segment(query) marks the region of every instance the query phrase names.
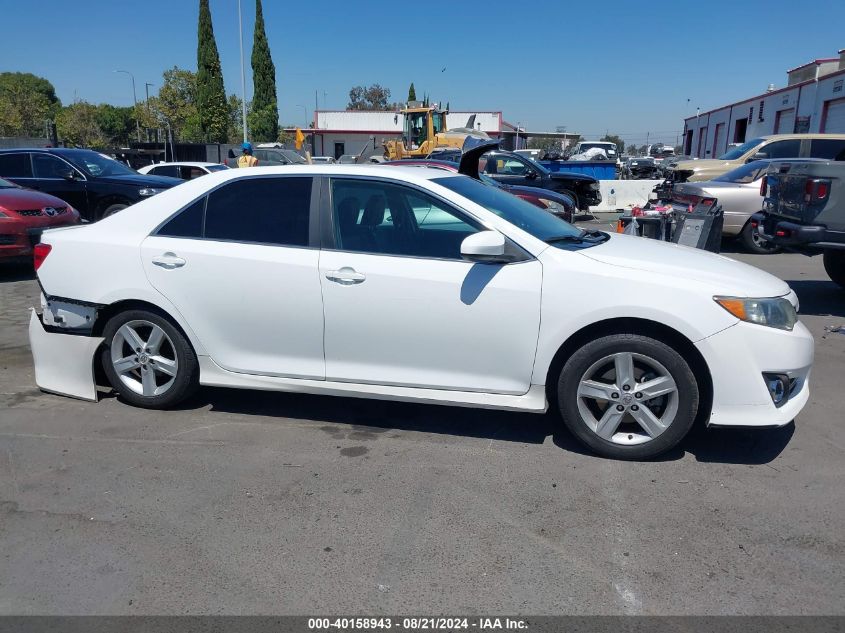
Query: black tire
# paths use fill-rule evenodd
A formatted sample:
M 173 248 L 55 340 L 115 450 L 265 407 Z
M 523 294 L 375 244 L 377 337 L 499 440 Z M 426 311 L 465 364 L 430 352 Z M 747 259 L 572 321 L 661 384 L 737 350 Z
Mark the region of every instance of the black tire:
M 739 239 L 745 250 L 751 253 L 758 254 L 774 254 L 782 251 L 781 247 L 775 245 L 759 237 L 756 230 L 750 221 L 745 224 L 739 236 Z
M 699 407 L 699 388 L 695 375 L 683 356 L 666 344 L 650 337 L 631 333 L 618 333 L 599 337 L 585 344 L 566 361 L 559 376 L 557 386 L 557 402 L 564 424 L 579 441 L 599 455 L 610 458 L 628 460 L 642 460 L 652 458 L 666 452 L 676 445 L 688 434 L 694 423 Z M 676 411 L 665 430 L 642 443 L 627 444 L 619 443 L 637 436 L 628 434 L 628 429 L 637 424 L 628 410 L 624 414 L 623 423 L 617 427 L 621 430 L 613 436 L 614 441 L 600 437 L 583 416 L 579 407 L 579 388 L 585 373 L 608 356 L 628 353 L 636 355 L 635 363 L 640 363 L 642 358 L 655 361 L 664 368 L 675 382 L 676 392 L 666 397 L 667 404 L 672 397 Z M 659 402 L 659 397 L 652 400 L 635 400 L 631 397 L 637 390 L 637 384 L 633 391 L 616 393 L 629 399 L 628 406 Z M 607 408 L 621 406 L 622 398 L 612 401 L 608 400 Z M 640 378 L 645 381 L 648 377 L 643 373 Z M 581 405 L 588 406 L 585 400 Z
M 167 318 L 158 313 L 140 309 L 133 309 L 118 314 L 109 319 L 103 331 L 104 342 L 101 357 L 102 366 L 110 384 L 122 400 L 135 406 L 152 409 L 164 409 L 172 407 L 191 396 L 198 389 L 198 364 L 196 355 L 190 343 L 179 329 Z M 146 395 L 136 392 L 120 378 L 112 360 L 112 346 L 119 344 L 131 353 L 124 342 L 115 336 L 124 325 L 142 322 L 162 329 L 168 339 L 164 344 L 167 348 L 160 353 L 165 356 L 174 356 L 176 363 L 176 374 L 164 392 L 157 395 Z M 159 374 L 157 379 L 154 372 L 154 379 L 163 383 L 167 381 L 167 375 Z M 143 325 L 134 328 L 143 337 Z M 149 368 L 153 366 L 156 357 L 151 354 Z M 141 380 L 139 367 L 137 374 L 139 384 Z M 128 382 L 132 383 L 132 377 L 127 375 Z M 118 355 L 123 356 L 125 352 L 121 350 Z
M 117 203 L 109 206 L 104 209 L 101 215 L 101 219 L 108 217 L 126 208 L 131 205 L 123 203 Z
M 826 250 L 823 255 L 824 268 L 831 280 L 838 284 L 841 288 L 845 289 L 845 250 Z

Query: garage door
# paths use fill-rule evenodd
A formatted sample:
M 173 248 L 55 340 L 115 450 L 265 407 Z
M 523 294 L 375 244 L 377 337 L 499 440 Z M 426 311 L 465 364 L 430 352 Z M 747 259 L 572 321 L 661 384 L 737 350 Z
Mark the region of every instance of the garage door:
M 845 133 L 845 99 L 838 100 L 827 102 L 826 114 L 823 129 L 823 133 Z
M 795 118 L 795 108 L 783 110 L 777 112 L 774 132 L 777 134 L 791 134 L 794 132 Z

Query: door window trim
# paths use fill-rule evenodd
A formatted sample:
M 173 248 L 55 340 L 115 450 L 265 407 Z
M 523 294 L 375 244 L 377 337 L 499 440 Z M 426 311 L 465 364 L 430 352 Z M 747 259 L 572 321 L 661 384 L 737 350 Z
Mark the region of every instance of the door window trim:
M 45 155 L 57 159 L 62 162 L 75 172 L 82 182 L 86 182 L 88 179 L 82 172 L 68 161 L 60 156 L 49 152 L 28 152 L 30 156 L 31 169 L 33 174 L 32 179 L 39 180 L 62 181 L 67 179 L 56 177 L 39 177 L 35 175 L 35 157 L 39 155 Z
M 33 152 L 25 151 L 11 151 L 7 152 L 3 152 L 1 156 L 12 156 L 23 155 L 29 157 L 30 176 L 5 176 L 3 177 L 12 180 L 35 180 L 34 171 L 34 167 L 32 157 Z
M 322 250 L 360 255 L 438 261 L 461 262 L 468 264 L 476 263 L 457 257 L 440 257 L 346 250 L 338 247 L 335 243 L 333 194 L 331 180 L 356 180 L 409 188 L 436 201 L 445 206 L 445 210 L 455 215 L 462 221 L 470 220 L 466 224 L 481 226 L 480 230 L 489 230 L 501 233 L 506 241 L 506 251 L 510 248 L 516 253 L 524 256 L 502 265 L 518 264 L 536 259 L 533 255 L 508 236 L 481 219 L 438 194 L 414 183 L 386 178 L 380 178 L 371 176 L 347 175 L 324 175 L 323 195 L 320 207 L 323 218 L 322 230 L 320 233 Z
M 319 232 L 321 187 L 321 178 L 320 174 L 282 175 L 256 174 L 258 175 L 244 175 L 224 181 L 207 190 L 200 196 L 191 200 L 161 222 L 146 237 L 160 237 L 172 239 L 255 245 L 283 248 L 318 250 L 320 246 Z M 288 245 L 271 242 L 264 242 L 205 237 L 205 231 L 206 211 L 209 198 L 212 193 L 227 185 L 246 180 L 300 178 L 304 177 L 311 178 L 312 182 L 309 207 L 309 216 L 308 245 Z M 194 237 L 159 235 L 159 231 L 173 219 L 199 201 L 203 200 L 202 236 Z

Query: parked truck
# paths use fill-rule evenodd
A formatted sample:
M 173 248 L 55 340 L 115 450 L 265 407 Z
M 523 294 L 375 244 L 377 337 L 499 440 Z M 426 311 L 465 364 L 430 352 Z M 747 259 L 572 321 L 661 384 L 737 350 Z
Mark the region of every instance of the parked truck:
M 790 250 L 812 256 L 822 254 L 826 272 L 833 281 L 845 289 L 845 162 L 820 159 L 799 159 L 786 161 L 773 162 L 761 182 L 761 193 L 764 197 L 763 210 L 752 218 L 763 238 Z

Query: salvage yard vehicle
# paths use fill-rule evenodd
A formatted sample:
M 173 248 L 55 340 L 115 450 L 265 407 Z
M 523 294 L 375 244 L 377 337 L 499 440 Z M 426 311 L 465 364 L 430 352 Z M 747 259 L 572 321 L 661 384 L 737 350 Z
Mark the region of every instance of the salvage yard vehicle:
M 79 213 L 71 206 L 56 197 L 40 192 L 22 188 L 7 180 L 0 179 L 0 261 L 16 258 L 31 256 L 33 244 L 44 229 L 67 225 L 77 224 L 80 220 Z
M 761 193 L 764 197 L 763 210 L 753 217 L 763 237 L 789 250 L 811 256 L 823 254 L 824 266 L 829 278 L 845 289 L 845 162 L 806 159 L 771 163 L 762 181 Z
M 622 175 L 628 179 L 659 179 L 661 175 L 660 170 L 652 157 L 629 157 L 623 164 Z
M 590 206 L 600 205 L 602 199 L 599 182 L 596 178 L 583 174 L 563 172 L 552 172 L 542 165 L 530 159 L 515 153 L 501 150 L 494 150 L 483 155 L 479 162 L 479 170 L 502 184 L 510 185 L 539 187 L 571 195 L 576 199 L 578 208 L 583 211 L 588 211 Z
M 599 149 L 603 151 L 608 160 L 616 161 L 618 156 L 617 147 L 615 143 L 603 141 L 579 141 L 568 154 L 571 156 L 582 154 L 592 149 Z
M 750 140 L 735 148 L 731 149 L 719 158 L 682 161 L 677 162 L 666 176 L 674 182 L 700 181 L 712 179 L 746 163 L 759 160 L 774 159 L 786 159 L 803 157 L 845 160 L 845 135 L 837 134 L 781 134 L 764 136 Z
M 84 219 L 92 222 L 111 215 L 139 201 L 146 199 L 183 182 L 179 179 L 166 177 L 140 174 L 123 164 L 95 151 L 82 149 L 53 148 L 47 149 L 24 148 L 18 149 L 0 150 L 0 177 L 25 187 L 38 190 L 61 199 L 76 209 Z
M 700 204 L 705 206 L 720 205 L 724 213 L 723 236 L 738 237 L 743 247 L 751 253 L 760 254 L 768 254 L 780 251 L 780 247 L 760 236 L 755 225 L 751 220 L 752 215 L 759 212 L 762 207 L 761 182 L 771 161 L 753 161 L 709 181 L 681 183 L 675 183 L 671 189 L 671 204 L 676 211 L 688 211 Z
M 138 169 L 138 173 L 172 177 L 184 180 L 190 180 L 210 173 L 230 168 L 224 164 L 208 162 L 165 162 L 144 166 Z
M 96 400 L 95 369 L 102 368 L 109 384 L 128 404 L 155 409 L 174 407 L 203 385 L 387 399 L 542 413 L 552 406 L 578 440 L 603 456 L 639 460 L 663 453 L 681 441 L 696 421 L 713 425 L 764 427 L 789 424 L 807 403 L 814 339 L 796 316 L 797 299 L 786 283 L 756 268 L 703 251 L 631 236 L 581 230 L 518 198 L 465 176 L 434 169 L 370 166 L 305 166 L 223 171 L 190 181 L 96 224 L 46 231 L 33 256 L 43 296 L 41 313 L 32 310 L 29 332 L 37 384 L 44 390 Z M 92 261 L 108 261 L 96 275 L 86 274 Z

